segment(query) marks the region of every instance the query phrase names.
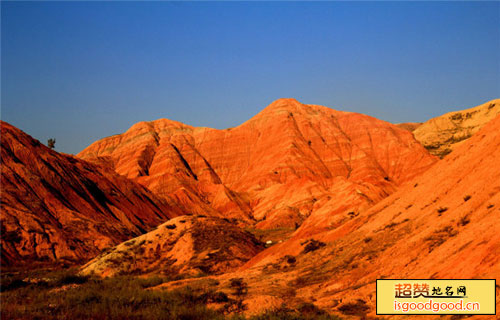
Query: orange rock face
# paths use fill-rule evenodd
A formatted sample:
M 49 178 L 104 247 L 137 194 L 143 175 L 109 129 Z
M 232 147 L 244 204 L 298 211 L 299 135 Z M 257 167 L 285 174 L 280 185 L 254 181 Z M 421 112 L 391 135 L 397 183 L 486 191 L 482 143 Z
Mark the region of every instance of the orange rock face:
M 355 210 L 363 210 L 390 194 L 401 184 L 429 168 L 436 160 L 413 138 L 412 134 L 393 125 L 361 114 L 337 111 L 321 106 L 302 104 L 293 99 L 281 99 L 274 102 L 253 118 L 237 127 L 224 130 L 197 128 L 164 119 L 136 124 L 125 133 L 100 140 L 83 150 L 78 156 L 84 159 L 104 163 L 112 167 L 119 173 L 133 179 L 146 186 L 158 195 L 173 198 L 182 209 L 189 212 L 236 218 L 256 224 L 259 229 L 296 228 L 313 212 L 329 201 L 331 210 L 326 215 Z
M 0 222 L 2 231 L 1 244 L 2 264 L 27 263 L 31 261 L 76 261 L 93 257 L 104 247 L 108 247 L 145 232 L 170 218 L 182 214 L 180 210 L 169 205 L 165 198 L 161 199 L 141 185 L 118 175 L 113 171 L 68 155 L 60 154 L 51 150 L 18 129 L 5 122 L 1 122 L 1 163 L 2 167 L 1 194 L 2 213 Z
M 422 123 L 414 122 L 410 122 L 408 123 L 402 123 L 396 124 L 396 126 L 402 129 L 412 132 L 418 128 L 418 127 L 422 125 Z
M 301 230 L 305 224 L 288 241 L 274 246 L 260 253 L 239 270 L 238 275 L 243 277 L 255 291 L 251 292 L 254 296 L 271 294 L 266 288 L 271 285 L 270 281 L 263 280 L 262 274 L 266 274 L 274 286 L 281 288 L 281 294 L 285 294 L 291 285 L 295 289 L 294 304 L 301 301 L 312 302 L 331 311 L 342 313 L 341 305 L 358 305 L 360 316 L 375 315 L 375 280 L 382 278 L 409 279 L 416 278 L 490 278 L 500 279 L 500 157 L 500 115 L 485 126 L 446 157 L 420 176 L 403 186 L 396 192 L 364 212 L 327 231 L 308 235 L 306 240 Z M 500 306 L 500 297 L 497 290 L 497 307 Z M 287 262 L 289 256 L 294 258 L 292 264 Z M 312 214 L 307 220 L 315 219 Z

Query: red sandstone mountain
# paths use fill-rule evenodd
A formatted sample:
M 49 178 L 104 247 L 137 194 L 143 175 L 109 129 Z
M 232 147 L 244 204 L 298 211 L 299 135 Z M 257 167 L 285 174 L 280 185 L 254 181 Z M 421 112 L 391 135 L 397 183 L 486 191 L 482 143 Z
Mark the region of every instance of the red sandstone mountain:
M 2 264 L 27 263 L 31 261 L 74 261 L 93 257 L 103 248 L 108 247 L 145 232 L 174 216 L 181 214 L 180 210 L 169 205 L 165 199 L 160 199 L 144 187 L 100 166 L 66 155 L 51 150 L 18 129 L 5 122 L 1 122 L 1 164 L 2 168 L 1 193 L 1 250 Z
M 312 105 L 303 105 L 292 99 L 282 99 L 273 103 L 253 118 L 236 128 L 222 130 L 195 128 L 168 120 L 136 124 L 125 133 L 97 141 L 78 156 L 103 164 L 99 167 L 67 156 L 59 156 L 124 182 L 129 181 L 110 173 L 109 168 L 143 184 L 165 199 L 171 199 L 186 212 L 232 217 L 261 229 L 288 227 L 293 230 L 281 238 L 275 232 L 272 239 L 284 241 L 262 251 L 255 239 L 235 226 L 215 217 L 179 217 L 140 237 L 121 244 L 93 260 L 84 270 L 105 274 L 120 272 L 156 272 L 166 270 L 175 273 L 196 273 L 204 265 L 209 274 L 231 271 L 250 258 L 235 272 L 215 276 L 218 289 L 228 292 L 230 279 L 240 277 L 250 286 L 245 301 L 253 313 L 285 304 L 293 307 L 307 301 L 333 312 L 358 318 L 375 314 L 375 278 L 497 278 L 500 273 L 499 209 L 500 205 L 500 117 L 494 119 L 440 162 L 415 141 L 411 133 L 371 117 Z M 167 283 L 167 288 L 205 280 L 201 278 Z M 263 239 L 269 230 L 253 230 Z M 98 189 L 106 195 L 111 191 L 100 185 Z M 2 127 L 2 158 L 4 158 L 4 136 Z M 45 153 L 58 154 L 39 145 Z
M 121 174 L 141 183 L 160 196 L 174 198 L 178 206 L 189 212 L 241 219 L 260 228 L 272 229 L 283 227 L 294 229 L 319 208 L 329 208 L 323 215 L 323 228 L 329 228 L 344 219 L 335 215 L 364 210 L 393 192 L 400 185 L 424 171 L 436 161 L 414 138 L 412 134 L 391 124 L 365 115 L 339 111 L 316 105 L 304 105 L 293 99 L 281 99 L 274 102 L 253 118 L 237 127 L 223 130 L 196 128 L 166 119 L 139 123 L 131 127 L 127 132 L 97 141 L 77 155 L 84 159 L 106 164 Z
M 228 284 L 224 281 L 236 276 L 244 278 L 250 288 L 247 303 L 254 312 L 284 303 L 292 306 L 304 302 L 310 302 L 334 312 L 362 317 L 375 314 L 375 280 L 382 278 L 446 278 L 494 278 L 500 281 L 500 165 L 500 115 L 458 147 L 443 160 L 393 194 L 359 215 L 328 231 L 305 236 L 298 229 L 293 237 L 262 252 L 252 259 L 235 274 L 227 275 L 219 279 L 222 288 Z M 497 289 L 496 304 L 500 307 L 500 294 Z M 493 318 L 485 315 L 484 320 Z

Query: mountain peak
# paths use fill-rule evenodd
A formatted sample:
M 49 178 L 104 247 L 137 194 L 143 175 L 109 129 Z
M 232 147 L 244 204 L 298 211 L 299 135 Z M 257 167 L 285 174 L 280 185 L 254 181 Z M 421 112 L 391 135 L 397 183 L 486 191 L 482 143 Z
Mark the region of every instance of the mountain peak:
M 137 130 L 131 130 L 111 140 L 97 141 L 78 155 L 89 160 L 107 159 L 118 173 L 140 182 L 159 195 L 169 195 L 188 212 L 200 213 L 209 212 L 226 217 L 253 221 L 267 227 L 294 227 L 301 224 L 305 217 L 313 211 L 313 204 L 319 199 L 344 194 L 344 198 L 337 201 L 348 206 L 366 206 L 381 199 L 394 191 L 395 187 L 423 171 L 436 161 L 414 138 L 412 134 L 386 122 L 361 114 L 339 111 L 324 106 L 303 104 L 295 99 L 283 98 L 273 102 L 251 119 L 240 126 L 226 130 L 209 129 L 204 130 L 169 127 L 158 131 L 156 122 L 139 124 Z
M 280 98 L 274 101 L 266 107 L 266 109 L 285 108 L 292 106 L 301 106 L 305 105 L 303 104 L 294 98 Z
M 265 114 L 271 112 L 290 112 L 294 113 L 301 112 L 317 108 L 322 108 L 326 109 L 333 110 L 333 109 L 322 106 L 307 104 L 302 103 L 294 98 L 281 98 L 274 101 L 261 111 L 259 114 Z

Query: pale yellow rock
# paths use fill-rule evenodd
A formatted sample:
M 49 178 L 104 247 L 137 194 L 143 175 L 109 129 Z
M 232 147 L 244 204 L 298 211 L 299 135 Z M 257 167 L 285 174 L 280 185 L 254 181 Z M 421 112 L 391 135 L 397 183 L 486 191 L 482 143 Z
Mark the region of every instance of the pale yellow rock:
M 495 99 L 478 106 L 469 109 L 451 112 L 429 120 L 413 131 L 415 138 L 420 142 L 433 154 L 442 157 L 449 153 L 464 141 L 469 138 L 486 124 L 500 114 L 500 99 Z

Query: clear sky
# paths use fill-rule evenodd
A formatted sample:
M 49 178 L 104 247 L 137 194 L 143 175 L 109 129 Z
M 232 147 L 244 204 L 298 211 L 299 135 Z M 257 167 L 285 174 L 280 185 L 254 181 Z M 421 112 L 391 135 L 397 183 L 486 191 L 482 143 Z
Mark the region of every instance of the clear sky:
M 304 103 L 325 105 L 336 109 L 365 113 L 390 122 L 424 121 L 449 111 L 472 107 L 500 96 L 500 2 L 48 2 L 7 2 L 1 1 L 1 117 L 45 143 L 50 136 L 56 138 L 56 150 L 76 154 L 95 140 L 124 131 L 138 121 L 168 118 L 192 125 L 220 128 L 234 127 L 250 118 L 274 100 L 283 97 L 293 97 Z

